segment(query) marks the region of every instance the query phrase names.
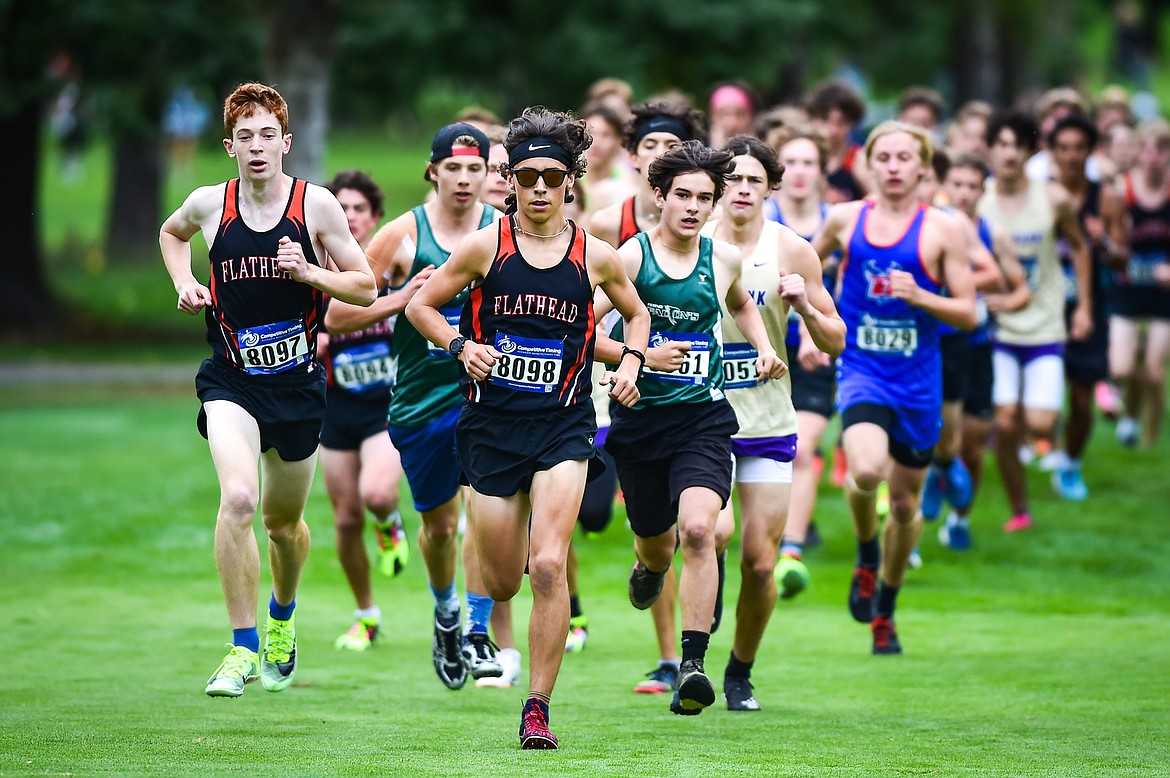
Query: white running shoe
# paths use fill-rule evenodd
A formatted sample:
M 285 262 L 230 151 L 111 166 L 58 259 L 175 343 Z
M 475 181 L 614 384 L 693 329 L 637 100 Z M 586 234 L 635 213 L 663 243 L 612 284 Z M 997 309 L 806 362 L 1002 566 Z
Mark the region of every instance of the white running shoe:
M 500 677 L 484 677 L 476 680 L 476 688 L 510 688 L 517 685 L 521 671 L 522 659 L 520 652 L 514 648 L 499 649 L 495 657 L 504 671 Z

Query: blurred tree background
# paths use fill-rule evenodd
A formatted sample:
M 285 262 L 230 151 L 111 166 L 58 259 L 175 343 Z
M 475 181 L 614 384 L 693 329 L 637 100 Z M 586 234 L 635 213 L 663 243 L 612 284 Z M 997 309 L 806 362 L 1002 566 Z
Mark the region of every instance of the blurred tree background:
M 713 83 L 733 78 L 746 80 L 771 104 L 793 100 L 819 80 L 832 76 L 849 78 L 879 105 L 914 83 L 941 90 L 953 107 L 972 97 L 1007 106 L 1058 83 L 1075 85 L 1090 93 L 1111 81 L 1164 96 L 1170 85 L 1156 66 L 1167 0 L 970 0 L 933 4 L 912 0 L 834 0 L 673 0 L 669 3 L 622 0 L 381 0 L 237 0 L 104 0 L 87 4 L 60 0 L 0 0 L 0 114 L 10 206 L 2 212 L 8 282 L 0 287 L 0 322 L 9 329 L 60 320 L 46 276 L 47 256 L 74 251 L 101 258 L 93 266 L 161 265 L 156 247 L 167 175 L 189 164 L 192 147 L 206 148 L 223 135 L 218 122 L 221 98 L 242 80 L 274 82 L 289 101 L 295 139 L 288 170 L 321 183 L 329 140 L 337 129 L 363 127 L 416 144 L 468 103 L 482 105 L 505 117 L 532 103 L 578 109 L 591 82 L 611 75 L 630 82 L 638 99 L 673 87 L 703 104 Z M 87 146 L 103 143 L 110 154 L 108 195 L 101 204 L 101 246 L 45 246 L 39 207 L 46 151 L 55 142 L 65 177 Z

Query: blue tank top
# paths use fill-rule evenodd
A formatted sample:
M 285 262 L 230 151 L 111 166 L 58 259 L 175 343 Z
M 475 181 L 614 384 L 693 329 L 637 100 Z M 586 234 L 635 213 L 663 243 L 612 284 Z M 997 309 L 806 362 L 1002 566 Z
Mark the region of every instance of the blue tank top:
M 941 361 L 939 349 L 937 320 L 926 312 L 890 295 L 890 270 L 910 272 L 918 286 L 937 294 L 940 287 L 923 266 L 919 245 L 927 208 L 920 205 L 904 235 L 892 245 L 880 246 L 869 243 L 865 230 L 872 203 L 867 201 L 862 206 L 849 242 L 841 272 L 842 278 L 838 309 L 847 327 L 846 346 L 838 360 L 839 403 L 842 409 L 857 402 L 870 402 L 897 408 L 924 410 L 941 405 Z

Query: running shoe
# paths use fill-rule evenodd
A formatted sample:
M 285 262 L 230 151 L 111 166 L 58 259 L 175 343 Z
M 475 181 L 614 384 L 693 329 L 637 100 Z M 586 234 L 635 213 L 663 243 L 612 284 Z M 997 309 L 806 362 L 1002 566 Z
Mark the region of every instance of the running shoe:
M 1024 513 L 1016 514 L 1003 525 L 1004 531 L 1011 533 L 1031 529 L 1034 525 L 1033 520 L 1029 513 L 1025 512 Z
M 566 653 L 578 653 L 584 650 L 586 645 L 588 636 L 587 629 L 587 618 L 583 615 L 578 617 L 574 617 L 570 619 L 569 632 L 566 639 L 565 650 Z
M 679 673 L 678 685 L 670 706 L 671 712 L 681 715 L 697 715 L 705 708 L 714 703 L 716 697 L 713 685 L 704 672 L 703 661 L 698 659 L 691 659 L 682 661 Z
M 875 614 L 876 600 L 876 569 L 858 566 L 854 569 L 849 592 L 848 603 L 850 612 L 855 620 L 862 623 L 872 623 Z
M 951 507 L 960 510 L 966 510 L 971 504 L 974 494 L 974 484 L 969 471 L 962 459 L 956 457 L 949 466 L 945 474 L 944 496 Z
M 647 679 L 638 683 L 634 689 L 635 693 L 648 694 L 663 694 L 673 691 L 676 687 L 680 670 L 678 666 L 670 662 L 661 662 L 654 670 L 647 674 Z
M 1104 415 L 1112 420 L 1116 420 L 1122 411 L 1122 405 L 1120 391 L 1107 381 L 1099 381 L 1095 386 L 1095 402 Z
M 871 629 L 873 636 L 873 646 L 872 651 L 874 655 L 901 655 L 902 651 L 895 626 L 892 618 L 881 616 L 876 616 L 871 625 Z
M 807 567 L 799 557 L 783 553 L 778 560 L 774 573 L 779 590 L 780 599 L 792 599 L 807 588 L 810 582 L 810 575 Z
M 504 671 L 500 677 L 485 677 L 477 679 L 475 683 L 477 688 L 510 688 L 518 684 L 522 661 L 520 652 L 514 648 L 507 648 L 498 650 L 496 657 Z
M 554 750 L 558 748 L 558 739 L 549 730 L 547 716 L 538 705 L 526 703 L 522 712 L 522 718 L 519 733 L 521 748 L 527 750 Z
M 1037 464 L 1039 470 L 1050 473 L 1055 472 L 1061 469 L 1068 467 L 1070 461 L 1066 453 L 1062 450 L 1058 449 L 1054 449 L 1040 458 Z
M 432 653 L 434 668 L 442 683 L 450 689 L 457 690 L 463 687 L 468 677 L 468 667 L 462 651 L 462 638 L 458 612 L 449 619 L 442 619 L 436 610 L 435 614 Z
M 358 619 L 348 631 L 336 639 L 334 646 L 337 650 L 365 651 L 372 647 L 378 633 L 379 625 L 377 620 Z
M 724 609 L 724 587 L 726 575 L 726 557 L 727 553 L 726 550 L 717 556 L 717 589 L 710 633 L 713 635 L 718 629 L 721 623 Z
M 386 522 L 374 522 L 375 533 L 379 547 L 379 568 L 382 574 L 387 577 L 395 577 L 402 573 L 409 560 L 409 547 L 406 533 L 401 517 L 397 516 L 394 520 Z
M 1079 466 L 1070 463 L 1067 467 L 1057 470 L 1052 475 L 1052 484 L 1054 489 L 1063 499 L 1071 501 L 1082 501 L 1088 498 L 1089 493 Z
M 916 570 L 922 568 L 924 561 L 919 549 L 917 546 L 912 549 L 907 562 L 909 568 Z
M 883 480 L 878 485 L 876 494 L 875 511 L 878 518 L 882 521 L 889 516 L 890 510 L 890 503 L 888 482 Z
M 920 509 L 924 519 L 928 521 L 933 521 L 937 519 L 941 510 L 944 497 L 944 490 L 949 487 L 947 480 L 938 465 L 932 463 L 927 469 L 922 492 Z
M 834 452 L 833 459 L 833 464 L 830 476 L 830 481 L 832 485 L 838 488 L 843 487 L 848 474 L 848 467 L 844 451 L 841 447 L 837 447 Z
M 464 635 L 462 650 L 464 661 L 467 666 L 472 677 L 478 679 L 488 677 L 499 677 L 503 675 L 503 669 L 498 660 L 497 656 L 498 648 L 490 639 L 487 632 L 473 631 Z
M 265 642 L 261 655 L 260 670 L 260 678 L 262 686 L 266 691 L 273 692 L 283 691 L 291 684 L 297 668 L 295 613 L 287 620 L 279 620 L 269 616 L 267 622 Z
M 1139 437 L 1139 427 L 1137 421 L 1131 417 L 1123 416 L 1117 421 L 1115 432 L 1118 443 L 1125 448 L 1133 448 L 1137 446 Z
M 1020 463 L 1025 467 L 1029 466 L 1036 458 L 1037 454 L 1035 448 L 1029 444 L 1022 444 L 1019 449 L 1018 456 Z
M 761 711 L 761 706 L 752 694 L 754 688 L 749 679 L 745 677 L 725 675 L 723 685 L 728 711 Z
M 652 572 L 643 566 L 640 562 L 636 562 L 630 574 L 628 584 L 628 594 L 630 602 L 636 609 L 643 610 L 650 608 L 658 598 L 664 585 L 665 571 L 658 573 Z
M 208 696 L 237 698 L 243 694 L 245 684 L 255 681 L 259 676 L 258 654 L 245 647 L 228 644 L 230 650 L 208 681 L 205 691 Z
M 969 549 L 971 545 L 969 525 L 966 519 L 961 519 L 955 513 L 951 513 L 939 529 L 938 536 L 941 545 L 955 551 L 964 551 Z

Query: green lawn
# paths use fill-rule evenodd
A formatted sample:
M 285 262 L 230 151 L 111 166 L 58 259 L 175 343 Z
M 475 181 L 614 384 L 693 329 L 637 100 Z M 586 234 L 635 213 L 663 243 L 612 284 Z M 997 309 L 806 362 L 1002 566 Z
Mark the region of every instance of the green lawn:
M 930 526 L 921 544 L 927 565 L 911 574 L 898 604 L 904 657 L 872 657 L 867 629 L 850 621 L 844 602 L 853 550 L 841 494 L 825 485 L 817 517 L 827 543 L 808 554 L 814 585 L 796 600 L 779 604 L 753 675 L 762 713 L 736 715 L 716 706 L 695 719 L 672 716 L 664 699 L 630 692 L 657 659 L 648 616 L 629 607 L 624 590 L 632 552 L 621 514 L 604 535 L 581 543 L 583 599 L 591 623 L 588 650 L 566 658 L 553 702 L 553 729 L 563 740 L 560 752 L 519 752 L 516 735 L 523 688 L 445 690 L 430 668 L 430 599 L 417 552 L 401 579 L 377 579 L 375 592 L 388 619 L 385 640 L 369 655 L 338 654 L 331 641 L 349 626 L 352 605 L 334 554 L 329 506 L 319 477 L 307 511 L 315 542 L 299 599 L 301 668 L 294 688 L 273 696 L 252 685 L 241 700 L 209 700 L 202 689 L 230 634 L 214 567 L 212 533 L 217 495 L 210 458 L 193 425 L 197 403 L 189 386 L 88 385 L 0 389 L 0 436 L 10 453 L 0 477 L 0 641 L 0 774 L 587 775 L 960 775 L 1170 775 L 1170 615 L 1164 452 L 1122 451 L 1102 425 L 1086 475 L 1094 496 L 1081 506 L 1058 502 L 1040 473 L 1031 476 L 1038 527 L 1030 533 L 1007 537 L 998 529 L 1007 511 L 994 476 L 974 516 L 976 549 L 960 556 L 939 547 Z M 708 665 L 718 679 L 730 645 L 738 574 L 728 584 L 728 619 L 713 639 Z M 517 599 L 517 633 L 523 636 L 530 599 L 525 591 Z M 405 511 L 413 535 L 418 516 Z

